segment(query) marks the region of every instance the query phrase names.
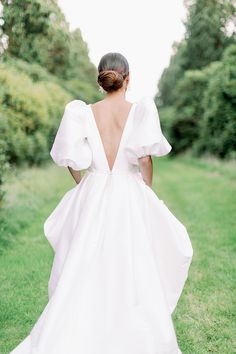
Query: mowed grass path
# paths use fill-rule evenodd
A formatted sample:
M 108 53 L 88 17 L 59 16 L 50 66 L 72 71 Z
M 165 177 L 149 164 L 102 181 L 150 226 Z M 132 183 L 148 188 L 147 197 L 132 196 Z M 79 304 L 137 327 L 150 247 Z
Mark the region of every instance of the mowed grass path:
M 163 157 L 153 161 L 155 170 L 153 188 L 160 199 L 163 199 L 168 208 L 187 228 L 193 245 L 194 255 L 185 287 L 173 317 L 179 344 L 183 354 L 203 354 L 207 353 L 232 354 L 236 352 L 235 342 L 233 342 L 235 321 L 233 304 L 234 300 L 235 282 L 233 278 L 235 270 L 236 198 L 236 169 L 234 165 L 221 164 L 185 157 L 174 159 Z M 57 167 L 52 162 L 42 168 L 14 170 L 8 181 L 7 190 L 7 205 L 2 212 L 1 233 L 0 246 L 2 250 L 0 257 L 0 354 L 8 353 L 28 334 L 47 303 L 47 285 L 54 254 L 43 233 L 43 223 L 65 193 L 76 184 L 66 169 Z

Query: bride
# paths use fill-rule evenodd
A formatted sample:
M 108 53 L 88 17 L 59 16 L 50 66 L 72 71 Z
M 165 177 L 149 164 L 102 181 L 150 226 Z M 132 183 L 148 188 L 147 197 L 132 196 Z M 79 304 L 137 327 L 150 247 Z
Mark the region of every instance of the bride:
M 125 97 L 130 78 L 128 61 L 121 53 L 107 53 L 101 58 L 98 68 L 98 83 L 106 93 L 103 100 L 90 104 L 78 99 L 67 104 L 54 139 L 50 154 L 54 162 L 59 166 L 68 168 L 76 183 L 74 187 L 66 192 L 44 223 L 45 236 L 55 252 L 48 287 L 49 301 L 28 335 L 10 354 L 181 354 L 171 316 L 182 293 L 193 254 L 191 242 L 186 228 L 171 212 L 165 204 L 152 189 L 153 166 L 152 156 L 160 157 L 168 154 L 172 148 L 162 132 L 157 108 L 153 99 L 147 96 L 135 102 L 128 102 Z M 86 170 L 82 178 L 80 170 Z

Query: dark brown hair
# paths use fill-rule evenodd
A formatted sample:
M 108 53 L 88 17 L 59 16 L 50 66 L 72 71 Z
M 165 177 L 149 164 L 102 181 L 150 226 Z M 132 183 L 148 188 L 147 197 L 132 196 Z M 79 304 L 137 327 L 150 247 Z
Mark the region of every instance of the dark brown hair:
M 129 65 L 127 60 L 121 53 L 111 52 L 104 55 L 100 60 L 98 67 L 98 76 L 97 81 L 100 86 L 107 92 L 111 92 L 115 91 L 119 89 L 123 86 L 124 79 L 128 76 L 129 72 Z

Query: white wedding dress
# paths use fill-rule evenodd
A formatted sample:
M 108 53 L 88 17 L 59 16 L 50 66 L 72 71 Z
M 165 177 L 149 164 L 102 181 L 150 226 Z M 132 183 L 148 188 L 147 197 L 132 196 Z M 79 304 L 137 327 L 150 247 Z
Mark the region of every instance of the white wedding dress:
M 172 148 L 162 132 L 157 108 L 152 97 L 145 97 L 132 104 L 121 138 L 113 168 L 110 170 L 100 135 L 91 106 L 80 100 L 74 100 L 67 104 L 50 153 L 55 163 L 60 166 L 70 166 L 76 170 L 87 169 L 79 184 L 66 192 L 44 223 L 44 234 L 55 252 L 54 260 L 48 285 L 49 301 L 28 336 L 13 350 L 10 354 L 175 354 L 180 353 L 171 316 L 176 306 L 184 286 L 193 254 L 192 246 L 186 228 L 171 212 L 165 204 L 144 181 L 139 171 L 138 158 L 145 155 L 160 156 L 168 154 Z

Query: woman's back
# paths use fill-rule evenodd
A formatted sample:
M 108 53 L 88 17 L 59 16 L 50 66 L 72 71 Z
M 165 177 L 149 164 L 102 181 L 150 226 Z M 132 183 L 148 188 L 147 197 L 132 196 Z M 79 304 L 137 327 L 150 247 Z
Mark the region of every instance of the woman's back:
M 124 129 L 126 124 L 133 104 L 130 102 L 124 100 L 116 102 L 112 102 L 109 100 L 103 100 L 91 105 L 92 111 L 102 143 L 104 150 L 109 166 L 110 170 L 112 170 L 117 154 L 121 140 Z

